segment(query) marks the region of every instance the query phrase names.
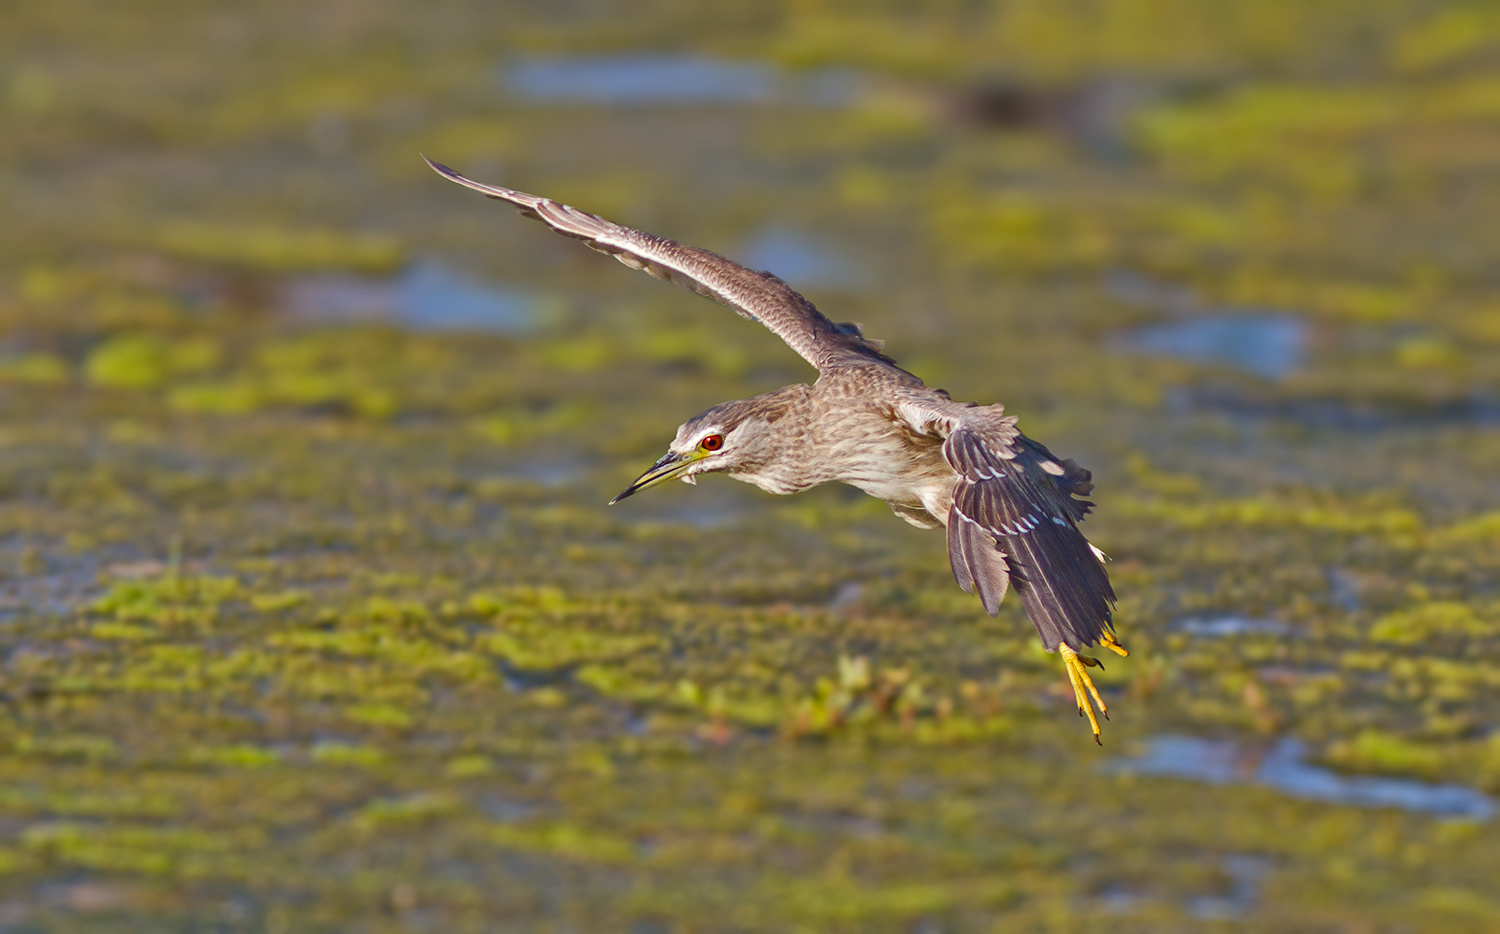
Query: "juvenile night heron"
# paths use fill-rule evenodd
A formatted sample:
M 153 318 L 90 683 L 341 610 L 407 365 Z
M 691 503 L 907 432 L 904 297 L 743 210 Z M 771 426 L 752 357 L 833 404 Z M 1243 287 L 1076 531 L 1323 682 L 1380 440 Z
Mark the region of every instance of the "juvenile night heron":
M 1080 714 L 1087 715 L 1097 742 L 1101 732 L 1089 698 L 1103 714 L 1107 709 L 1085 668 L 1100 662 L 1079 652 L 1097 644 L 1126 656 L 1113 631 L 1114 594 L 1100 553 L 1077 528 L 1091 508 L 1091 473 L 1023 435 L 1001 406 L 956 402 L 898 366 L 854 324 L 835 324 L 774 274 L 747 269 L 719 255 L 635 230 L 546 198 L 473 181 L 428 159 L 431 168 L 450 180 L 516 206 L 520 212 L 629 266 L 707 297 L 768 328 L 819 371 L 817 380 L 712 407 L 681 425 L 668 451 L 611 503 L 673 478 L 693 484 L 700 473 L 723 473 L 774 494 L 793 494 L 830 481 L 842 481 L 886 502 L 899 517 L 920 528 L 946 527 L 950 563 L 957 582 L 968 593 L 977 593 L 986 612 L 995 616 L 1008 587 L 1014 586 L 1048 653 L 1060 651 Z

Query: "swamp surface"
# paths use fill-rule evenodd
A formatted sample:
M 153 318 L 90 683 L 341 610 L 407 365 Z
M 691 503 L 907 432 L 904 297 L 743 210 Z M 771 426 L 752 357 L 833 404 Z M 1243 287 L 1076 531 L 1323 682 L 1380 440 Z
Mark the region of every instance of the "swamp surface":
M 11 0 L 0 15 L 0 777 L 0 930 L 20 932 L 775 931 L 1495 931 L 1500 923 L 1500 16 L 1487 4 L 1416 2 L 676 3 L 87 3 Z M 917 531 L 851 488 L 777 499 L 719 477 L 603 505 L 661 453 L 679 423 L 707 406 L 813 376 L 777 339 L 723 309 L 632 272 L 429 172 L 419 151 L 480 179 L 533 191 L 779 272 L 836 319 L 861 321 L 904 366 L 963 400 L 1003 401 L 1027 433 L 1095 471 L 1097 509 L 1085 528 L 1110 558 L 1127 658 L 1096 674 L 1112 716 L 1098 749 L 1014 598 L 992 620 L 952 582 L 940 533 Z

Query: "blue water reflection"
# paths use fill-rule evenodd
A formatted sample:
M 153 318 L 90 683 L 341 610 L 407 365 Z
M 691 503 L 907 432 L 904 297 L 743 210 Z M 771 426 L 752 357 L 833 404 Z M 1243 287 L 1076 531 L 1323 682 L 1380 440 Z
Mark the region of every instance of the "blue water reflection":
M 1201 363 L 1226 365 L 1268 379 L 1278 379 L 1297 369 L 1306 357 L 1307 324 L 1296 317 L 1264 313 L 1227 313 L 1216 313 L 1140 327 L 1119 340 L 1122 348 L 1132 352 L 1172 357 Z
M 833 287 L 855 286 L 860 277 L 856 268 L 849 260 L 807 235 L 784 228 L 767 228 L 750 238 L 732 258 L 749 268 L 771 272 L 796 288 L 816 286 Z
M 703 56 L 636 53 L 617 55 L 566 55 L 525 57 L 505 63 L 499 70 L 500 81 L 513 96 L 534 103 L 583 103 L 621 107 L 684 104 L 754 104 L 777 100 L 814 107 L 838 107 L 848 105 L 859 91 L 860 78 L 847 69 L 822 69 L 795 76 L 764 62 L 735 61 Z
M 1118 271 L 1104 278 L 1105 291 L 1119 301 L 1169 314 L 1174 319 L 1143 326 L 1118 337 L 1115 348 L 1131 352 L 1171 357 L 1202 363 L 1223 365 L 1269 379 L 1280 379 L 1305 363 L 1309 333 L 1307 322 L 1296 316 L 1261 311 L 1205 308 L 1192 289 L 1126 271 Z
M 1215 617 L 1187 618 L 1178 622 L 1175 627 L 1179 631 L 1196 636 L 1212 638 L 1221 638 L 1255 634 L 1283 635 L 1290 632 L 1290 626 L 1277 620 L 1233 615 Z
M 285 311 L 296 319 L 328 323 L 386 322 L 415 330 L 438 331 L 476 331 L 505 334 L 526 332 L 537 323 L 538 300 L 530 294 L 485 283 L 448 267 L 428 261 L 417 261 L 397 277 L 380 279 L 342 274 L 315 275 L 297 278 L 287 284 L 281 300 Z
M 1114 761 L 1110 767 L 1113 772 L 1174 777 L 1214 784 L 1247 783 L 1262 785 L 1297 798 L 1358 807 L 1390 808 L 1484 821 L 1494 816 L 1495 803 L 1481 792 L 1463 786 L 1384 777 L 1344 776 L 1304 762 L 1305 746 L 1297 740 L 1283 739 L 1265 753 L 1247 752 L 1231 742 L 1217 742 L 1186 736 L 1164 735 L 1150 739 L 1144 756 Z

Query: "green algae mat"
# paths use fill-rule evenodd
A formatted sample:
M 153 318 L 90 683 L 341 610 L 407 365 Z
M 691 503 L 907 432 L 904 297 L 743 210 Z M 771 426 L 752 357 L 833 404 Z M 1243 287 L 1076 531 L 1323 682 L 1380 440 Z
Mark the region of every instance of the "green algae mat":
M 1494 931 L 1500 921 L 1500 338 L 1500 17 L 1485 3 L 1200 3 L 443 4 L 134 3 L 129 10 L 21 0 L 0 13 L 0 927 L 18 932 Z M 779 272 L 837 320 L 859 320 L 905 366 L 960 398 L 1004 402 L 1027 433 L 1095 470 L 1098 508 L 1085 528 L 1110 558 L 1127 658 L 1095 675 L 1112 715 L 1099 750 L 1015 600 L 993 620 L 953 584 L 942 543 L 849 488 L 778 499 L 718 477 L 603 505 L 663 451 L 678 423 L 708 406 L 813 375 L 773 337 L 711 304 L 648 280 L 432 176 L 419 151 L 478 178 L 533 191 Z

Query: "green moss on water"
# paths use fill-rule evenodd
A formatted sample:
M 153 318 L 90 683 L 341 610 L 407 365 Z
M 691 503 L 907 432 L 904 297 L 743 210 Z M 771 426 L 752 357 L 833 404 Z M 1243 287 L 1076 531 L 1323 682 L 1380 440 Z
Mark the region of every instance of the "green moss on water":
M 150 244 L 166 254 L 197 261 L 243 266 L 270 271 L 342 268 L 371 272 L 388 272 L 398 267 L 404 258 L 399 241 L 387 234 L 352 233 L 321 229 L 292 229 L 267 226 L 240 226 L 204 221 L 175 221 L 164 224 L 149 240 Z
M 214 341 L 205 337 L 176 341 L 164 340 L 155 334 L 125 334 L 112 337 L 93 349 L 84 362 L 84 373 L 89 382 L 103 387 L 133 389 L 154 389 L 171 377 L 198 372 L 213 367 L 218 361 L 221 351 Z
M 1371 630 L 1371 636 L 1374 640 L 1409 645 L 1424 641 L 1456 636 L 1484 636 L 1500 632 L 1500 628 L 1493 622 L 1487 623 L 1467 605 L 1453 601 L 1435 601 L 1410 609 L 1389 614 L 1376 621 Z
M 67 362 L 56 355 L 47 353 L 29 353 L 22 355 L 0 360 L 0 381 L 12 382 L 48 384 L 58 384 L 67 382 L 71 374 Z

